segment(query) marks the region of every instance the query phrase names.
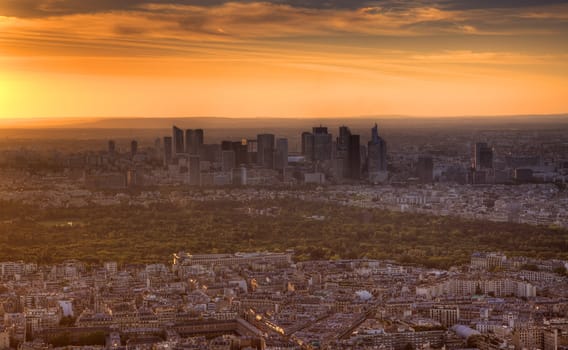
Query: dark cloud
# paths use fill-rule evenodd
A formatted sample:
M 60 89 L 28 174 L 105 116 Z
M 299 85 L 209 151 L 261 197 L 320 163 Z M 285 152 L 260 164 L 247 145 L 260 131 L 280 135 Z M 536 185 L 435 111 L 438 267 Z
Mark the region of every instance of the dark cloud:
M 403 10 L 415 7 L 435 7 L 452 10 L 491 9 L 506 8 L 510 9 L 563 4 L 568 4 L 568 0 L 429 0 L 300 0 L 61 0 L 57 1 L 47 0 L 0 0 L 0 15 L 20 17 L 37 17 L 58 16 L 72 14 L 131 10 L 146 4 L 163 4 L 209 6 L 215 6 L 230 2 L 248 3 L 253 2 L 262 2 L 286 5 L 297 8 L 318 9 L 357 9 L 369 7 L 377 7 L 384 11 Z
M 549 6 L 563 4 L 568 4 L 568 0 L 438 0 L 434 2 L 439 6 L 447 9 L 458 10 L 487 9 L 510 9 L 532 7 Z
M 116 34 L 123 35 L 139 35 L 147 32 L 149 31 L 145 28 L 137 26 L 123 25 L 117 25 L 114 27 L 114 31 Z

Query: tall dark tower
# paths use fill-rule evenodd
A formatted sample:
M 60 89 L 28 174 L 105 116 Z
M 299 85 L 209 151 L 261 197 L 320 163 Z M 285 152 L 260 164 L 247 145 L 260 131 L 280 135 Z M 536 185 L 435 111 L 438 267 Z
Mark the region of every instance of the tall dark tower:
M 194 132 L 192 129 L 188 129 L 186 130 L 185 131 L 185 153 L 190 154 L 195 154 L 193 144 L 194 136 Z
M 473 151 L 472 163 L 472 167 L 476 170 L 493 169 L 493 149 L 483 142 L 480 142 L 475 144 Z
M 164 165 L 166 166 L 172 163 L 173 153 L 173 146 L 172 137 L 168 136 L 166 136 L 163 141 L 164 147 Z
M 189 154 L 195 154 L 193 155 L 199 154 L 202 147 L 204 143 L 204 133 L 203 129 L 197 129 L 193 130 L 188 128 L 185 132 L 185 152 Z
M 114 154 L 116 150 L 116 144 L 114 140 L 109 140 L 108 143 L 108 153 L 110 154 Z
M 301 136 L 301 152 L 307 161 L 311 161 L 313 160 L 314 146 L 314 136 L 312 133 L 308 132 L 303 132 Z
M 257 137 L 257 163 L 265 168 L 270 169 L 274 169 L 274 153 L 275 135 L 271 134 L 258 134 Z
M 387 176 L 387 145 L 384 139 L 379 136 L 378 130 L 378 126 L 379 125 L 375 124 L 372 131 L 371 139 L 368 144 L 368 166 L 369 180 L 373 183 L 385 181 Z
M 339 136 L 338 136 L 336 141 L 338 154 L 342 152 L 347 153 L 349 149 L 349 145 L 351 133 L 350 129 L 346 126 L 341 126 L 339 129 Z
M 433 183 L 433 158 L 430 156 L 419 156 L 416 167 L 416 174 L 418 178 L 421 183 Z
M 281 170 L 285 169 L 288 165 L 288 139 L 284 138 L 279 138 L 276 140 L 275 163 L 275 169 L 280 170 Z
M 193 142 L 192 140 L 193 147 L 192 145 L 194 154 L 199 154 L 204 144 L 204 130 L 202 129 L 195 129 L 193 135 Z
M 247 141 L 246 139 L 247 149 L 247 158 L 248 163 L 252 164 L 256 164 L 257 162 L 258 145 L 258 141 L 255 139 L 248 139 Z
M 248 150 L 247 141 L 248 140 L 244 139 L 240 141 L 236 141 L 232 143 L 232 149 L 234 150 L 235 154 L 235 162 L 237 167 L 239 166 L 248 164 Z
M 233 143 L 232 141 L 228 141 L 224 140 L 225 141 L 221 141 L 221 150 L 224 151 L 228 151 L 233 150 Z
M 184 144 L 184 134 L 183 130 L 173 125 L 172 129 L 173 145 L 174 155 L 184 153 L 185 149 Z
M 336 139 L 336 151 L 337 171 L 339 176 L 343 178 L 351 178 L 350 149 L 351 133 L 350 129 L 346 126 L 341 126 L 339 129 L 339 135 Z
M 138 142 L 136 140 L 132 140 L 130 146 L 130 148 L 131 156 L 135 156 L 137 154 L 138 148 Z
M 360 180 L 361 176 L 361 158 L 360 135 L 350 135 L 349 138 L 348 161 L 350 173 L 350 178 L 354 180 Z
M 331 160 L 332 150 L 332 135 L 328 133 L 328 127 L 318 126 L 313 128 L 314 145 L 314 161 L 320 161 Z

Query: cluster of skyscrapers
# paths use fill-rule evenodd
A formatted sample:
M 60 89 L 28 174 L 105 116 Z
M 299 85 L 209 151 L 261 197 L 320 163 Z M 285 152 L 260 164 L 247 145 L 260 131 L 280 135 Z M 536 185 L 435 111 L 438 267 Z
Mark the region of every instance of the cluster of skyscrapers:
M 487 143 L 483 142 L 478 142 L 473 146 L 472 159 L 471 170 L 469 178 L 469 182 L 473 184 L 481 184 L 489 182 L 494 182 L 494 178 L 495 176 L 494 172 L 493 157 L 493 149 Z
M 278 138 L 273 134 L 266 133 L 257 135 L 256 139 L 243 139 L 239 141 L 222 141 L 218 144 L 204 144 L 204 133 L 202 129 L 190 129 L 184 130 L 176 126 L 172 127 L 172 136 L 164 136 L 162 149 L 164 167 L 175 166 L 182 172 L 189 174 L 189 183 L 193 185 L 202 185 L 201 176 L 202 171 L 211 171 L 228 174 L 230 183 L 243 183 L 248 169 L 265 169 L 274 171 L 275 175 L 283 179 L 293 173 L 300 174 L 299 179 L 304 179 L 303 174 L 317 174 L 316 178 L 321 180 L 330 179 L 345 181 L 353 180 L 358 181 L 366 179 L 373 183 L 381 182 L 387 180 L 387 169 L 386 142 L 378 135 L 378 127 L 376 124 L 371 130 L 371 139 L 366 146 L 362 145 L 360 135 L 352 133 L 348 126 L 341 126 L 335 142 L 327 127 L 321 126 L 314 127 L 311 132 L 304 132 L 301 136 L 301 154 L 290 154 L 288 138 Z
M 215 184 L 246 185 L 248 176 L 250 184 L 272 184 L 282 181 L 317 183 L 330 182 L 334 183 L 367 182 L 372 184 L 385 183 L 394 179 L 388 173 L 387 143 L 379 134 L 378 124 L 371 127 L 369 140 L 365 145 L 360 134 L 353 133 L 348 126 L 340 126 L 335 137 L 326 126 L 314 126 L 311 131 L 301 132 L 300 149 L 290 151 L 288 139 L 269 133 L 258 134 L 255 139 L 226 140 L 213 144 L 204 143 L 204 129 L 182 129 L 173 125 L 171 135 L 156 140 L 155 149 L 162 164 L 185 182 L 197 186 Z M 498 183 L 503 176 L 494 166 L 494 149 L 485 142 L 477 142 L 472 145 L 471 162 L 462 171 L 463 183 L 476 184 Z M 433 155 L 422 154 L 413 160 L 412 181 L 425 184 L 434 182 L 435 178 Z M 513 175 L 516 180 L 525 182 L 532 180 L 532 170 L 518 167 Z M 139 157 L 138 141 L 132 140 L 130 146 L 130 154 L 132 158 Z M 110 155 L 116 154 L 116 143 L 112 139 L 107 146 Z
M 387 146 L 385 140 L 380 137 L 378 133 L 378 126 L 375 124 L 371 131 L 371 139 L 368 143 L 367 147 L 361 144 L 361 136 L 357 134 L 353 134 L 348 126 L 341 126 L 337 137 L 334 144 L 332 136 L 328 131 L 328 128 L 321 126 L 312 128 L 312 132 L 306 132 L 302 133 L 302 153 L 306 161 L 314 162 L 319 168 L 327 173 L 332 173 L 336 179 L 342 179 L 361 180 L 366 172 L 369 182 L 375 183 L 387 180 Z

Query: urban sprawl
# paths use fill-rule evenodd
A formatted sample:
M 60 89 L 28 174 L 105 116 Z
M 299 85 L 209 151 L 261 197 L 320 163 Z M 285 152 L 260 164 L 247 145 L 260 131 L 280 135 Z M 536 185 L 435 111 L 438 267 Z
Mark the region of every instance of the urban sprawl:
M 107 262 L 100 266 L 87 265 L 75 260 L 49 266 L 20 262 L 0 262 L 1 289 L 0 302 L 4 330 L 0 333 L 0 348 L 17 347 L 26 350 L 41 350 L 62 347 L 77 349 L 227 349 L 466 349 L 562 349 L 568 347 L 568 278 L 565 274 L 568 263 L 564 261 L 509 257 L 499 253 L 474 253 L 469 264 L 440 270 L 401 265 L 391 261 L 367 260 L 349 260 L 294 262 L 292 251 L 280 253 L 192 254 L 185 252 L 173 253 L 171 264 L 119 265 L 115 262 Z

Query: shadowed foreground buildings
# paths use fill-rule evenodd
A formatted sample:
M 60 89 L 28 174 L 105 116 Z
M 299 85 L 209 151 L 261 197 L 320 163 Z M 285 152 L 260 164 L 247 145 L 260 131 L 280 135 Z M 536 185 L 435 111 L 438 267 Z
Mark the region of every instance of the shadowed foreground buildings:
M 394 262 L 368 259 L 293 262 L 293 251 L 275 253 L 195 254 L 184 252 L 174 253 L 171 267 L 161 263 L 144 265 L 122 264 L 112 261 L 99 265 L 89 265 L 76 260 L 46 266 L 23 262 L 0 262 L 0 279 L 5 291 L 0 295 L 5 326 L 0 332 L 0 345 L 32 350 L 46 350 L 54 346 L 82 345 L 73 349 L 145 349 L 302 350 L 329 349 L 352 350 L 385 349 L 400 350 L 413 349 L 531 349 L 558 350 L 568 341 L 568 277 L 551 271 L 568 266 L 567 261 L 530 259 L 522 257 L 509 258 L 499 253 L 474 253 L 469 264 L 448 271 L 401 265 Z M 538 271 L 524 269 L 532 265 L 540 267 Z

